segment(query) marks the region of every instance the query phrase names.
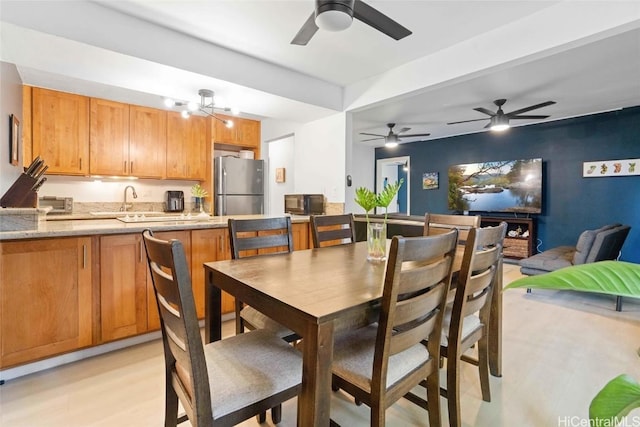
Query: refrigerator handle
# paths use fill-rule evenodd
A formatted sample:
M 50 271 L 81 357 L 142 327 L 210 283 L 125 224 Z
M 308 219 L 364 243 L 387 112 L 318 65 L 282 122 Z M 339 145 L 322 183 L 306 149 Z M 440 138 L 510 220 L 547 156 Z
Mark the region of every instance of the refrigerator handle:
M 222 170 L 222 215 L 226 216 L 227 215 L 226 202 L 227 193 L 226 186 L 226 179 L 227 175 L 226 168 L 223 167 Z

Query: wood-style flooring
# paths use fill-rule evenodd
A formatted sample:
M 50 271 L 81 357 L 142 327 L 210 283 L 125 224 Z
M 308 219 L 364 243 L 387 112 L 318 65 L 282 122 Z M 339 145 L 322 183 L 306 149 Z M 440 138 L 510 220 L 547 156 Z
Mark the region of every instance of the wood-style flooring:
M 463 372 L 462 417 L 464 426 L 572 427 L 586 425 L 590 400 L 606 382 L 621 373 L 627 373 L 640 380 L 640 300 L 625 299 L 622 312 L 616 312 L 614 297 L 563 291 L 536 291 L 527 295 L 524 290 L 509 290 L 504 293 L 503 378 L 491 378 L 492 402 L 482 402 L 476 368 L 465 364 Z M 0 389 L 0 427 L 163 426 L 164 389 L 162 345 L 159 340 L 142 344 L 7 381 Z M 344 427 L 369 426 L 369 409 L 365 406 L 355 406 L 350 398 L 338 391 L 332 399 L 332 418 Z M 401 400 L 387 411 L 388 426 L 428 426 L 427 413 L 405 400 Z M 296 426 L 296 399 L 284 404 L 282 426 Z M 519 277 L 518 266 L 505 265 L 505 284 Z M 628 425 L 640 426 L 640 410 L 631 413 Z M 446 402 L 443 398 L 443 426 L 447 425 Z M 233 333 L 233 322 L 227 322 L 225 333 Z M 241 426 L 258 426 L 254 418 Z

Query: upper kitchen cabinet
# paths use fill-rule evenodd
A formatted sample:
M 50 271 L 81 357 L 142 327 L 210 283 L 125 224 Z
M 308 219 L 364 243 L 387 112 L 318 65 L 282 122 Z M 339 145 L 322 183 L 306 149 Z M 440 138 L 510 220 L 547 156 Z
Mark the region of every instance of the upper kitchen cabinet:
M 90 173 L 100 175 L 133 176 L 144 178 L 161 178 L 165 177 L 166 159 L 166 111 L 131 105 L 101 99 L 91 98 L 90 162 Z
M 259 148 L 260 144 L 260 122 L 253 120 L 221 115 L 216 116 L 224 120 L 232 120 L 234 124 L 233 128 L 227 128 L 224 123 L 218 120 L 212 119 L 214 131 L 214 143 L 238 146 L 244 148 Z
M 180 113 L 170 112 L 167 115 L 167 146 L 166 177 L 170 179 L 183 179 L 203 181 L 207 178 L 206 160 L 207 150 L 207 145 L 209 140 L 208 133 L 208 122 L 206 117 L 192 115 L 188 119 L 184 119 Z
M 87 175 L 89 171 L 89 99 L 83 96 L 33 87 L 32 92 L 32 158 L 40 156 L 49 167 L 47 171 L 48 174 L 78 175 Z

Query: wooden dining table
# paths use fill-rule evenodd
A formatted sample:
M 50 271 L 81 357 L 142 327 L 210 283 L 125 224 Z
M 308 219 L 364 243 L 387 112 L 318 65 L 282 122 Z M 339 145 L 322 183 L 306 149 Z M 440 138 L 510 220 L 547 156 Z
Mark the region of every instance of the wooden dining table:
M 222 339 L 221 290 L 228 293 L 294 331 L 303 338 L 302 352 L 303 358 L 302 386 L 298 401 L 297 426 L 330 426 L 331 379 L 334 338 L 334 330 L 366 323 L 367 317 L 379 303 L 382 295 L 386 264 L 367 262 L 367 242 L 298 251 L 287 253 L 204 263 L 206 283 L 205 293 L 205 342 L 211 342 Z M 495 376 L 501 376 L 502 287 L 502 267 L 500 263 L 496 276 L 489 329 L 489 353 L 491 373 Z M 454 263 L 454 271 L 459 271 L 464 247 L 459 246 Z

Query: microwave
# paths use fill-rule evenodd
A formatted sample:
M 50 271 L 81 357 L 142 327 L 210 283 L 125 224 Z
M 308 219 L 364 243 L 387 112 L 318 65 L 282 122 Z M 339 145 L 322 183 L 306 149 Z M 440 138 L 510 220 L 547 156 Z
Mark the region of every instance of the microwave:
M 285 213 L 297 215 L 320 215 L 324 213 L 324 194 L 288 194 L 284 196 L 284 203 Z

